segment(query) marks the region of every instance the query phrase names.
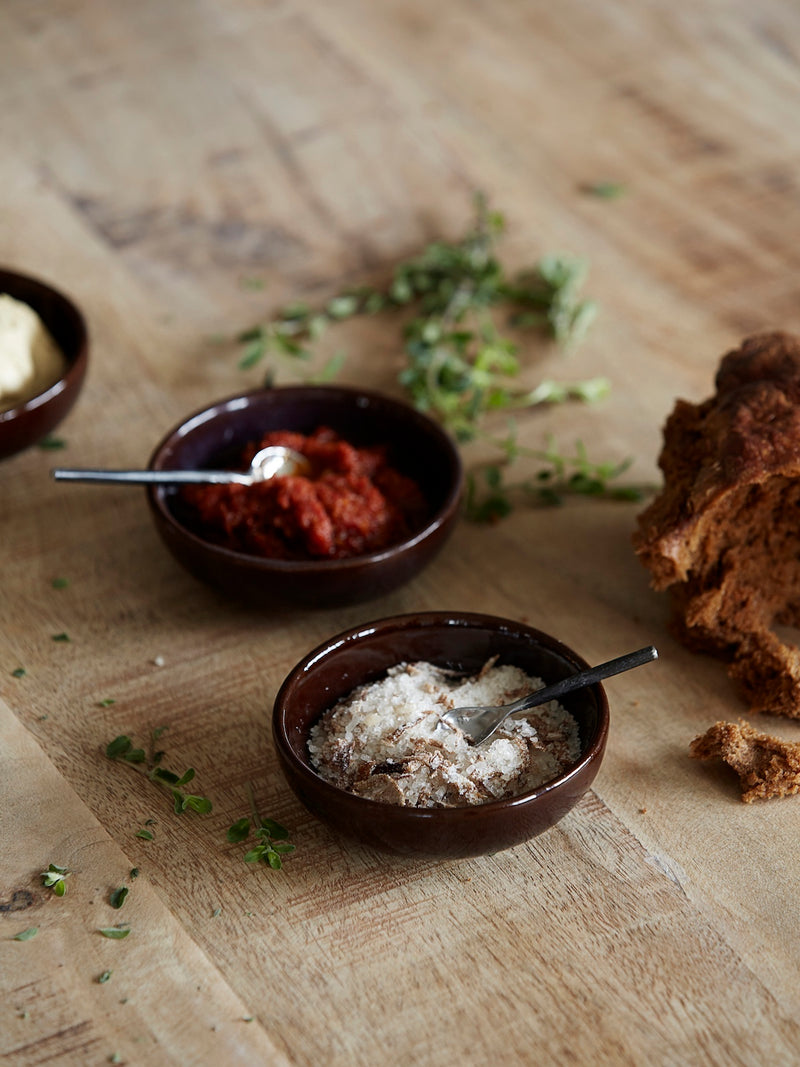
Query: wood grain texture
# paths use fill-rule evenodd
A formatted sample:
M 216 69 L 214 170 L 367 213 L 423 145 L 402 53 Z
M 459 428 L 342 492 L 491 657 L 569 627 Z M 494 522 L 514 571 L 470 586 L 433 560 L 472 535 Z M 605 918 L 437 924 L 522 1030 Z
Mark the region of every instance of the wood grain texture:
M 1 464 L 0 707 L 0 1050 L 9 1064 L 179 1063 L 426 1064 L 544 1064 L 793 1064 L 800 1044 L 798 800 L 743 806 L 730 773 L 688 760 L 688 742 L 714 721 L 742 713 L 720 663 L 687 653 L 667 635 L 665 601 L 651 592 L 629 545 L 637 507 L 584 501 L 551 511 L 521 510 L 491 529 L 462 523 L 442 556 L 411 585 L 367 605 L 326 612 L 259 611 L 230 604 L 180 572 L 157 541 L 140 491 L 55 486 L 48 477 L 54 454 L 33 449 Z M 580 437 L 598 458 L 634 457 L 632 478 L 654 480 L 661 425 L 676 396 L 707 396 L 719 356 L 754 329 L 798 329 L 800 10 L 779 0 L 675 3 L 407 0 L 140 1 L 4 0 L 0 12 L 0 262 L 45 277 L 78 299 L 90 322 L 93 359 L 85 391 L 63 427 L 65 465 L 140 466 L 164 433 L 194 408 L 257 384 L 261 371 L 240 372 L 231 336 L 290 298 L 323 299 L 348 284 L 385 279 L 400 258 L 468 225 L 474 189 L 484 189 L 509 221 L 504 257 L 521 266 L 554 249 L 586 256 L 601 314 L 584 344 L 569 356 L 532 344 L 523 378 L 610 376 L 614 392 L 598 407 L 553 409 L 519 421 L 522 439 L 537 448 L 551 432 L 565 448 Z M 395 612 L 453 607 L 529 620 L 597 661 L 654 642 L 661 662 L 610 682 L 612 738 L 594 789 L 557 829 L 509 852 L 456 864 L 390 859 L 334 836 L 300 808 L 280 777 L 269 734 L 270 703 L 285 674 L 311 647 L 340 629 Z M 209 816 L 173 815 L 168 797 L 102 752 L 119 732 L 143 739 L 162 724 L 170 765 L 192 766 L 215 807 Z M 348 350 L 342 379 L 395 392 L 403 359 L 394 324 L 378 319 L 343 326 L 321 351 Z M 247 866 L 224 830 L 247 811 L 246 782 L 253 781 L 261 810 L 289 826 L 298 850 L 279 874 Z M 51 861 L 72 869 L 65 898 L 50 896 L 37 874 Z M 610 203 L 580 189 L 602 179 L 624 182 L 627 195 Z M 140 872 L 120 913 L 107 900 L 135 866 Z M 124 918 L 132 925 L 126 941 L 106 942 L 96 929 Z M 800 724 L 780 721 L 774 732 L 798 741 Z M 37 937 L 18 943 L 12 937 L 36 924 Z M 135 835 L 152 818 L 153 842 Z

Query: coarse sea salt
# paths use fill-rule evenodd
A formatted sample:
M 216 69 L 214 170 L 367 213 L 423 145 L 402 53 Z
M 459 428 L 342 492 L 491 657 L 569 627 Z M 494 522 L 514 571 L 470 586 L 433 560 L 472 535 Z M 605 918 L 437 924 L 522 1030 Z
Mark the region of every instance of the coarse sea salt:
M 479 804 L 529 792 L 560 774 L 580 758 L 578 727 L 574 717 L 555 701 L 508 718 L 489 740 L 477 746 L 470 743 L 463 732 L 443 722 L 440 716 L 451 707 L 509 703 L 542 687 L 544 683 L 514 666 L 490 660 L 477 675 L 468 676 L 424 662 L 402 663 L 389 669 L 384 678 L 358 687 L 326 712 L 310 731 L 309 750 L 313 766 L 324 779 L 343 789 L 377 801 L 415 807 L 449 807 Z

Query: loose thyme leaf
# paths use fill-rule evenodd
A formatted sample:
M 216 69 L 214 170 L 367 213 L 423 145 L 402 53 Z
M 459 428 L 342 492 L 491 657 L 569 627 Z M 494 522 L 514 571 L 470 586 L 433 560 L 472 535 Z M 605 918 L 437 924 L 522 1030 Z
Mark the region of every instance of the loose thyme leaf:
M 66 440 L 52 435 L 47 435 L 37 442 L 37 447 L 40 449 L 49 451 L 62 449 L 66 447 Z
M 132 748 L 132 742 L 129 736 L 124 735 L 120 735 L 108 744 L 105 751 L 108 758 L 113 759 L 123 755 Z
M 97 981 L 98 983 L 103 984 L 107 982 L 110 979 L 112 972 L 111 970 L 106 970 L 98 976 Z
M 16 941 L 26 941 L 35 937 L 39 929 L 38 927 L 29 927 L 29 928 L 15 935 L 12 939 Z
M 154 836 L 152 832 L 146 829 L 142 829 L 136 832 L 136 836 L 143 839 L 151 841 L 154 840 Z
M 66 632 L 63 632 L 52 635 L 52 640 L 56 642 L 70 642 L 70 637 Z
M 131 931 L 129 927 L 111 927 L 109 928 L 101 928 L 97 931 L 104 937 L 111 939 L 124 939 L 129 935 Z
M 590 195 L 603 199 L 617 199 L 625 195 L 627 189 L 625 185 L 619 182 L 611 181 L 599 181 L 582 186 L 582 191 Z
M 285 839 L 289 837 L 289 832 L 285 827 L 271 819 L 267 818 L 262 820 L 261 825 L 261 829 L 266 831 L 269 836 L 274 840 Z
M 180 781 L 180 776 L 164 768 L 157 767 L 152 771 L 151 776 L 154 780 L 158 780 L 174 786 L 177 786 Z
M 110 896 L 109 901 L 112 908 L 118 909 L 122 907 L 129 892 L 128 886 L 121 886 L 113 891 Z
M 229 842 L 236 843 L 244 841 L 249 836 L 250 830 L 250 821 L 247 817 L 243 817 L 229 827 L 226 835 Z
M 14 669 L 11 673 L 13 677 L 17 678 L 21 678 L 26 676 L 27 672 L 25 668 L 19 667 Z
M 53 578 L 51 584 L 54 589 L 66 589 L 69 585 L 69 579 L 62 577 Z

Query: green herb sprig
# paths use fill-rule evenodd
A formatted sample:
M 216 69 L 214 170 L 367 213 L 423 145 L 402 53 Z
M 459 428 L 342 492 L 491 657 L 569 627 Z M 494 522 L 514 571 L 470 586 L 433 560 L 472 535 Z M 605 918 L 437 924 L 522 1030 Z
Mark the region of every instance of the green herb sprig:
M 527 503 L 545 506 L 559 506 L 570 496 L 584 496 L 621 501 L 640 501 L 651 487 L 613 484 L 631 465 L 630 459 L 619 463 L 595 463 L 589 460 L 585 446 L 578 440 L 573 455 L 563 455 L 558 449 L 553 438 L 549 437 L 544 451 L 519 447 L 512 427 L 507 438 L 494 442 L 506 455 L 505 463 L 488 463 L 468 473 L 466 482 L 465 515 L 475 522 L 494 522 L 511 513 L 516 499 L 524 498 Z M 533 474 L 511 482 L 506 477 L 507 465 L 522 457 L 537 461 L 539 465 Z
M 156 784 L 169 791 L 173 799 L 174 811 L 178 814 L 191 810 L 201 814 L 209 813 L 212 809 L 212 802 L 207 797 L 185 792 L 182 788 L 195 778 L 195 770 L 191 767 L 180 775 L 159 765 L 166 754 L 156 748 L 156 743 L 167 728 L 160 727 L 152 731 L 148 751 L 135 747 L 130 737 L 121 734 L 106 746 L 106 756 L 111 759 L 120 760 L 145 775 Z M 139 831 L 138 836 L 145 837 L 146 831 Z
M 253 833 L 257 843 L 245 853 L 244 860 L 248 863 L 265 862 L 271 869 L 278 870 L 282 868 L 282 858 L 295 850 L 295 845 L 287 840 L 291 833 L 284 827 L 270 818 L 262 819 L 257 810 L 252 786 L 248 783 L 247 790 L 251 808 Z M 243 817 L 230 826 L 226 834 L 228 842 L 237 843 L 247 840 L 251 832 L 251 820 L 247 817 Z
M 509 276 L 497 257 L 496 242 L 506 226 L 502 214 L 489 210 L 485 196 L 477 195 L 474 226 L 459 242 L 433 241 L 419 255 L 399 264 L 385 289 L 364 287 L 341 293 L 317 309 L 303 303 L 289 305 L 268 322 L 242 332 L 237 340 L 245 347 L 239 365 L 246 369 L 269 357 L 310 360 L 314 343 L 335 323 L 357 316 L 405 309 L 403 335 L 407 363 L 398 378 L 416 406 L 436 417 L 462 441 L 474 438 L 482 414 L 504 408 L 530 407 L 572 399 L 593 400 L 608 390 L 608 383 L 601 379 L 570 385 L 547 383 L 537 389 L 523 390 L 511 387 L 520 370 L 517 344 L 499 331 L 495 321 L 502 308 L 508 313 L 508 325 L 519 330 L 534 329 L 567 348 L 579 342 L 596 314 L 596 303 L 579 295 L 588 268 L 582 260 L 560 255 L 543 256 L 535 267 Z M 268 382 L 274 380 L 274 365 L 268 372 Z

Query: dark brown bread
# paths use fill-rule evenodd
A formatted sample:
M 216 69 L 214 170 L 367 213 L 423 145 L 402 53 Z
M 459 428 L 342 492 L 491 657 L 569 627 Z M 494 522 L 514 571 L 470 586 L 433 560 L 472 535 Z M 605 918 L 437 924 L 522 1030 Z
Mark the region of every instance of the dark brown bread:
M 736 771 L 739 776 L 742 800 L 749 803 L 755 800 L 782 797 L 800 792 L 800 744 L 788 742 L 756 731 L 752 726 L 741 720 L 737 723 L 718 722 L 693 741 L 690 748 L 691 755 L 698 759 L 720 758 Z
M 773 625 L 800 626 L 800 339 L 783 332 L 753 336 L 723 358 L 717 374 L 715 394 L 699 406 L 680 400 L 667 420 L 659 463 L 664 475 L 664 488 L 640 516 L 633 543 L 637 554 L 650 572 L 654 589 L 672 591 L 674 631 L 689 648 L 714 652 L 730 660 L 729 671 L 752 711 L 800 718 L 800 651 L 774 634 Z

